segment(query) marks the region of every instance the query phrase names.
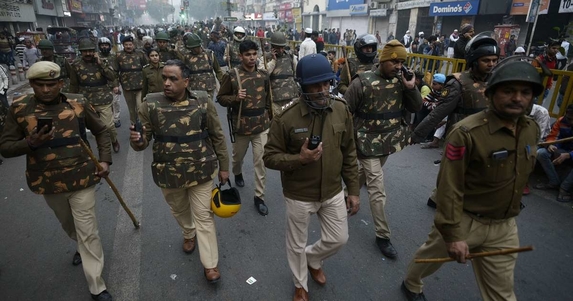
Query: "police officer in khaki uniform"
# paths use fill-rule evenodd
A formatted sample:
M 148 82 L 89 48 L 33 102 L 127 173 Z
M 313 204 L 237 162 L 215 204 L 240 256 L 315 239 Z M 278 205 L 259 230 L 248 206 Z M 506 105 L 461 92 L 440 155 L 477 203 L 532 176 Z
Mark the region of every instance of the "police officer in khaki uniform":
M 294 301 L 308 300 L 308 272 L 319 285 L 326 285 L 326 278 L 322 268 L 323 260 L 335 254 L 348 240 L 347 208 L 350 215 L 356 214 L 360 208 L 355 141 L 351 115 L 344 100 L 329 95 L 330 82 L 335 77 L 326 58 L 318 54 L 309 54 L 300 60 L 297 69 L 297 80 L 303 90 L 300 98 L 286 105 L 281 113 L 273 118 L 268 142 L 265 146 L 264 162 L 268 168 L 280 170 L 287 215 L 286 243 L 288 263 L 292 272 L 295 286 Z M 321 226 L 321 239 L 311 245 L 307 246 L 310 215 L 317 213 Z M 342 186 L 342 179 L 350 192 L 346 203 Z
M 48 61 L 53 62 L 59 65 L 61 69 L 61 76 L 64 81 L 65 85 L 64 86 L 63 91 L 67 91 L 69 84 L 71 68 L 69 62 L 65 57 L 58 55 L 54 53 L 54 46 L 52 42 L 44 39 L 39 41 L 37 48 L 41 50 L 40 51 L 42 56 L 40 61 Z
M 211 50 L 204 50 L 201 45 L 201 38 L 195 34 L 190 34 L 187 39 L 185 46 L 185 50 L 180 54 L 182 61 L 191 69 L 191 75 L 188 88 L 192 90 L 206 91 L 209 95 L 210 99 L 213 99 L 216 86 L 217 86 L 217 80 L 222 81 L 223 73 L 216 58 Z
M 520 213 L 522 192 L 535 165 L 536 147 L 540 131 L 537 123 L 525 115 L 533 104 L 533 98 L 545 90 L 538 72 L 526 62 L 510 61 L 502 63 L 494 69 L 485 92 L 489 101 L 489 109 L 470 116 L 458 122 L 448 135 L 437 181 L 437 209 L 432 229 L 426 242 L 417 251 L 413 258 L 451 257 L 460 263 L 465 263 L 469 253 L 495 251 L 520 246 L 515 218 Z M 472 265 L 483 300 L 516 300 L 513 288 L 513 275 L 517 254 L 473 258 Z M 401 288 L 409 300 L 425 300 L 422 279 L 432 274 L 439 269 L 442 263 L 415 263 L 411 261 Z
M 225 138 L 213 102 L 204 91 L 190 91 L 186 89 L 190 76 L 190 70 L 179 60 L 167 61 L 162 72 L 164 79 L 164 92 L 148 94 L 139 109 L 139 114 L 143 127 L 142 133 L 136 132 L 132 126 L 130 136 L 132 149 L 142 152 L 154 136 L 152 172 L 154 181 L 161 189 L 166 201 L 169 205 L 173 215 L 183 230 L 184 241 L 183 251 L 190 254 L 195 248 L 195 237 L 197 237 L 201 261 L 204 267 L 204 274 L 207 280 L 212 283 L 219 280 L 217 239 L 213 213 L 211 209 L 211 192 L 213 188 L 213 180 L 218 173 L 219 180 L 223 185 L 228 180 L 229 174 L 228 170 L 229 162 Z M 193 220 L 197 225 L 196 229 Z
M 354 44 L 354 51 L 357 58 L 349 58 L 347 55 L 346 59 L 348 62 L 348 67 L 344 66 L 343 70 L 341 70 L 340 81 L 337 88 L 339 92 L 344 95 L 355 75 L 363 72 L 372 70 L 377 60 L 376 60 L 378 41 L 374 35 L 368 34 L 363 34 L 357 38 Z
M 150 51 L 149 56 L 150 64 L 144 66 L 142 71 L 143 75 L 142 95 L 143 99 L 149 93 L 154 93 L 163 92 L 163 83 L 162 72 L 164 67 L 164 63 L 160 61 L 160 55 L 158 49 L 154 49 Z
M 421 95 L 415 84 L 415 77 L 406 80 L 405 74 L 400 73 L 407 56 L 406 48 L 397 40 L 391 40 L 384 47 L 381 53 L 379 68 L 375 71 L 366 71 L 358 74 L 346 91 L 345 96 L 354 119 L 357 153 L 360 164 L 359 170 L 361 185 L 366 183 L 376 234 L 376 242 L 380 250 L 386 257 L 396 258 L 397 252 L 390 241 L 390 231 L 385 212 L 386 196 L 382 169 L 389 155 L 398 152 L 410 143 L 410 132 L 404 117 L 420 110 L 423 102 Z
M 41 61 L 31 66 L 26 75 L 35 93 L 14 99 L 0 141 L 0 153 L 5 157 L 14 157 L 26 155 L 27 160 L 26 177 L 29 188 L 35 193 L 42 195 L 60 222 L 62 227 L 69 237 L 77 242 L 78 253 L 74 256 L 74 265 L 83 262 L 83 269 L 93 300 L 111 301 L 112 297 L 107 291 L 102 275 L 104 264 L 104 257 L 95 214 L 95 186 L 101 179 L 109 174 L 109 166 L 112 162 L 109 132 L 93 108 L 82 95 L 60 93 L 64 83 L 60 76 L 60 67 L 53 62 Z M 97 173 L 95 164 L 85 152 L 80 144 L 80 139 L 85 139 L 86 126 L 95 136 L 102 170 Z
M 292 55 L 285 52 L 284 48 L 287 44 L 285 35 L 281 32 L 274 32 L 270 39 L 271 51 L 265 54 L 267 62 L 266 63 L 264 58 L 259 59 L 259 64 L 258 68 L 266 70 L 269 75 L 272 96 L 273 108 L 273 114 L 277 115 L 285 104 L 299 97 L 299 89 L 294 79 L 296 67 L 296 61 Z
M 236 138 L 233 144 L 232 167 L 236 185 L 244 188 L 244 181 L 242 173 L 242 165 L 244 157 L 249 146 L 251 143 L 253 154 L 253 161 L 255 177 L 255 194 L 254 199 L 255 207 L 261 215 L 268 215 L 268 209 L 264 201 L 265 180 L 266 172 L 263 161 L 264 146 L 266 143 L 272 110 L 269 89 L 268 76 L 266 72 L 257 68 L 257 59 L 258 45 L 250 40 L 245 40 L 240 45 L 240 56 L 242 63 L 240 67 L 232 69 L 224 75 L 217 99 L 220 105 L 231 108 L 233 134 Z
M 108 65 L 107 61 L 100 59 L 96 51 L 96 46 L 88 39 L 82 39 L 78 48 L 81 54 L 81 58 L 76 59 L 71 66 L 69 92 L 83 94 L 87 100 L 96 110 L 99 114 L 102 121 L 107 127 L 110 133 L 113 149 L 115 153 L 119 152 L 120 145 L 117 139 L 117 134 L 113 119 L 113 111 L 112 107 L 113 97 L 113 93 L 119 92 L 119 85 L 113 69 Z M 109 86 L 113 87 L 111 91 Z

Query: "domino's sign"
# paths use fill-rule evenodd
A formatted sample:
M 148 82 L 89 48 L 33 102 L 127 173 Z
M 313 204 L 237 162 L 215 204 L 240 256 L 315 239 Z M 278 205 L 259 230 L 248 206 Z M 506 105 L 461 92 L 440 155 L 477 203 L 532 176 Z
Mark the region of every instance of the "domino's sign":
M 429 8 L 429 16 L 461 16 L 478 15 L 479 1 L 461 1 L 459 2 L 446 2 L 432 3 Z

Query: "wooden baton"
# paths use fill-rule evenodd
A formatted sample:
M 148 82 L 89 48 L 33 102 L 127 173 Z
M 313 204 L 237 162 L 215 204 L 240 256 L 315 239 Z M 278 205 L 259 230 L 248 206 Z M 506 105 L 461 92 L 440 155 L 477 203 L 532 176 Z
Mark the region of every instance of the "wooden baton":
M 472 259 L 480 257 L 484 257 L 502 255 L 511 254 L 515 253 L 531 251 L 534 249 L 533 246 L 528 246 L 524 247 L 516 248 L 497 250 L 499 251 L 482 252 L 478 253 L 471 253 L 465 258 Z M 441 258 L 419 259 L 415 259 L 415 263 L 441 263 L 455 261 L 455 259 L 450 257 L 445 258 Z
M 573 141 L 573 137 L 567 137 L 569 138 L 558 139 L 553 141 L 543 142 L 539 143 L 538 146 L 547 146 L 560 143 Z

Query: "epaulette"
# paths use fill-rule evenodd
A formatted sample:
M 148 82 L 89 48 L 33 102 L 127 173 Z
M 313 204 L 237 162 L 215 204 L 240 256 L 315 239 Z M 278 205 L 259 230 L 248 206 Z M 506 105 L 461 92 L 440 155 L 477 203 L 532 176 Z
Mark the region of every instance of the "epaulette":
M 296 106 L 299 102 L 299 100 L 297 99 L 295 99 L 285 104 L 281 107 L 281 113 L 280 111 L 279 116 L 283 115 L 285 112 L 291 109 Z
M 463 132 L 468 133 L 472 130 L 478 127 L 485 125 L 489 122 L 486 116 L 485 111 L 481 111 L 481 112 L 471 115 L 462 120 L 454 125 L 454 129 L 458 128 L 463 131 Z
M 342 102 L 345 105 L 347 105 L 347 101 L 343 98 L 336 95 L 332 95 L 334 99 L 334 100 Z
M 150 66 L 150 64 L 147 64 L 143 66 L 143 69 L 146 68 Z

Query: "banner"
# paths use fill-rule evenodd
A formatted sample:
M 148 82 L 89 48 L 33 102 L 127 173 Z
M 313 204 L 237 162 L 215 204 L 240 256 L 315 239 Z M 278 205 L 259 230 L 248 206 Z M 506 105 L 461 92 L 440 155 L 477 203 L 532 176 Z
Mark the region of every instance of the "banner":
M 561 2 L 559 8 L 559 13 L 573 13 L 573 1 L 571 0 L 561 0 Z
M 430 6 L 429 16 L 454 16 L 477 15 L 478 12 L 479 1 L 463 1 L 461 2 L 442 2 L 432 3 Z
M 352 5 L 357 5 L 364 4 L 366 0 L 328 0 L 328 4 L 327 11 L 338 10 L 343 10 L 350 9 L 351 4 Z
M 70 11 L 72 12 L 79 13 L 83 13 L 82 6 L 81 2 L 78 0 L 69 0 L 70 6 Z
M 351 5 L 349 10 L 350 10 L 349 14 L 352 15 L 367 15 L 368 13 L 368 5 L 364 4 L 359 4 L 361 5 Z
M 534 23 L 537 14 L 547 14 L 549 6 L 549 1 L 551 0 L 532 0 L 530 5 L 529 12 L 526 18 L 526 22 L 530 23 Z
M 36 17 L 34 9 L 31 4 L 9 3 L 0 3 L 0 22 L 36 22 Z
M 302 23 L 301 12 L 301 8 L 292 8 L 292 16 L 294 20 L 295 23 Z
M 510 15 L 528 15 L 531 9 L 532 3 L 537 7 L 537 3 L 539 3 L 539 0 L 513 0 L 510 12 Z M 539 14 L 547 14 L 550 2 L 547 0 L 542 0 L 540 9 Z M 533 14 L 533 22 L 535 17 L 536 9 L 535 7 L 535 11 Z M 561 0 L 564 1 L 568 0 Z

